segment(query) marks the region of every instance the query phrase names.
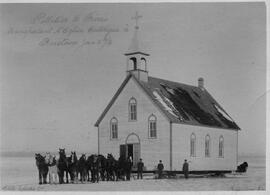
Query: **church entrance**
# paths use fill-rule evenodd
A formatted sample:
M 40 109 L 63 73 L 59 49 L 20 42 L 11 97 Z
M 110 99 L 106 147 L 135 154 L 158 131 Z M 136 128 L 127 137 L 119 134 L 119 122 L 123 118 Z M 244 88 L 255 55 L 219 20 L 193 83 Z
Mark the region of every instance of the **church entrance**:
M 128 154 L 127 155 L 128 157 L 132 157 L 133 160 L 133 144 L 128 144 L 127 147 L 128 151 L 127 152 Z
M 129 135 L 128 134 L 125 144 L 120 145 L 120 156 L 124 156 L 126 158 L 132 158 L 133 166 L 136 166 L 140 158 L 140 141 L 138 135 L 137 135 L 133 133 Z
M 126 144 L 120 145 L 120 156 L 124 156 L 125 158 L 129 158 L 131 157 L 133 164 L 133 166 L 137 166 L 136 165 L 140 158 L 140 145 L 139 143 L 135 143 L 133 144 Z

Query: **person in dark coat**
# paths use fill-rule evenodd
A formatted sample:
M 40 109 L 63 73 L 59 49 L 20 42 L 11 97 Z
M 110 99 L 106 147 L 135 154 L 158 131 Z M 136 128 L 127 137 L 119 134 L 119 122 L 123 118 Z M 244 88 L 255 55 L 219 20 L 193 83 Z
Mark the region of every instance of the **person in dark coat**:
M 185 159 L 182 170 L 186 179 L 188 179 L 189 169 L 189 165 L 186 159 Z
M 162 178 L 162 174 L 164 167 L 164 166 L 161 160 L 160 159 L 157 169 L 158 167 L 158 179 L 161 179 Z
M 141 157 L 140 160 L 137 164 L 137 178 L 138 180 L 141 176 L 141 179 L 143 179 L 143 176 L 142 176 L 144 164 L 142 161 Z
M 127 158 L 126 162 L 127 166 L 126 164 L 127 167 L 126 172 L 126 178 L 129 182 L 131 173 L 132 166 L 132 162 L 131 157 L 129 158 Z

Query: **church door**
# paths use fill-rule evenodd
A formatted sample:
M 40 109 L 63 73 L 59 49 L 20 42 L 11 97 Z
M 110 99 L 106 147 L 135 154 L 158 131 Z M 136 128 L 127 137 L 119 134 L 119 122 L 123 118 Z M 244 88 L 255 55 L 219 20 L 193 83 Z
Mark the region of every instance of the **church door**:
M 133 165 L 136 166 L 139 161 L 140 157 L 140 144 L 139 143 L 135 143 L 134 145 L 133 143 Z
M 126 158 L 127 157 L 126 153 L 127 149 L 126 151 L 126 145 L 124 144 L 125 145 L 120 145 L 120 156 L 124 156 Z
M 120 156 L 124 156 L 126 158 L 131 157 L 133 161 L 133 165 L 136 166 L 140 158 L 140 145 L 139 143 L 135 143 L 133 144 L 126 144 L 120 145 Z
M 139 161 L 141 153 L 140 152 L 140 143 L 139 136 L 134 133 L 132 133 L 128 135 L 126 139 L 125 149 L 124 150 L 124 146 L 120 145 L 120 155 L 122 150 L 122 154 L 126 153 L 125 154 L 125 157 L 131 157 L 133 162 L 133 166 L 136 166 Z

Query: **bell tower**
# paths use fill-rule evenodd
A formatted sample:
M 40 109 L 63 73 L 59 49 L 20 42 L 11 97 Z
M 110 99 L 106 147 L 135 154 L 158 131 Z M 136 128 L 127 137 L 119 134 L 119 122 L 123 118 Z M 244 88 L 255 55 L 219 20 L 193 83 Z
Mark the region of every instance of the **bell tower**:
M 143 45 L 139 37 L 139 31 L 138 20 L 143 16 L 138 15 L 138 12 L 136 12 L 135 16 L 131 18 L 136 21 L 136 23 L 132 40 L 127 52 L 126 51 L 125 55 L 127 58 L 127 75 L 132 74 L 136 77 L 139 81 L 148 82 L 148 72 L 147 68 L 148 62 L 148 58 L 149 54 L 147 53 L 143 47 Z

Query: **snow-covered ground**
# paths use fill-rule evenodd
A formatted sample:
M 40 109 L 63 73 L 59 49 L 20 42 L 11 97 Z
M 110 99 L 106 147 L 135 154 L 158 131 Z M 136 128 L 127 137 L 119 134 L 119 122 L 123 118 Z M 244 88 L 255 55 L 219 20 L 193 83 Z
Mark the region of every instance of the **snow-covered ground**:
M 52 185 L 48 184 L 44 185 L 38 185 L 38 174 L 34 158 L 20 157 L 1 157 L 1 186 L 2 190 L 29 190 L 52 191 L 70 191 L 74 190 L 79 191 L 188 191 L 195 191 L 230 190 L 265 190 L 266 186 L 265 165 L 265 158 L 257 157 L 255 158 L 247 157 L 240 159 L 240 162 L 247 161 L 249 164 L 248 172 L 240 176 L 228 175 L 224 178 L 210 177 L 211 178 L 192 177 L 186 180 L 180 175 L 175 179 L 160 179 L 162 180 L 153 179 L 153 175 L 148 175 L 142 180 L 137 180 L 135 176 L 131 181 L 105 182 L 93 183 Z

